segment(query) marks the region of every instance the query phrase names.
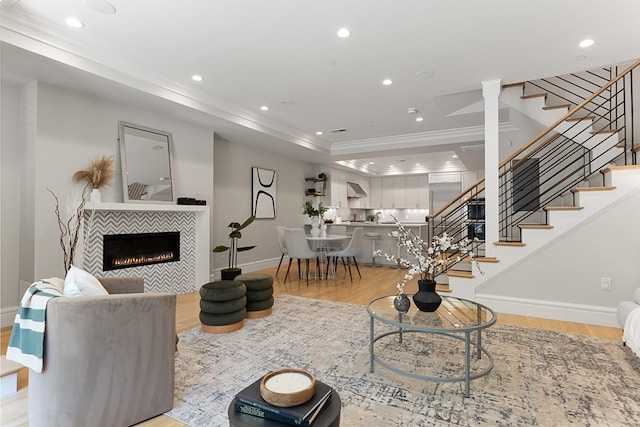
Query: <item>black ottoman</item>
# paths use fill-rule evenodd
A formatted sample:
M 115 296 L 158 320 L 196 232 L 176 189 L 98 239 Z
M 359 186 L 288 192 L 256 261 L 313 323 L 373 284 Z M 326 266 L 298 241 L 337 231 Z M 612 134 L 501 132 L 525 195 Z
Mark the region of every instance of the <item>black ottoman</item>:
M 246 305 L 246 318 L 257 318 L 267 316 L 271 314 L 274 301 L 273 294 L 273 276 L 262 273 L 246 273 L 237 276 L 234 280 L 244 283 L 247 289 L 246 296 L 247 300 Z
M 199 316 L 201 324 L 202 331 L 209 333 L 226 333 L 235 331 L 241 329 L 244 325 L 244 320 L 246 313 L 246 286 L 241 282 L 230 280 L 224 280 L 207 283 L 200 288 L 200 312 Z

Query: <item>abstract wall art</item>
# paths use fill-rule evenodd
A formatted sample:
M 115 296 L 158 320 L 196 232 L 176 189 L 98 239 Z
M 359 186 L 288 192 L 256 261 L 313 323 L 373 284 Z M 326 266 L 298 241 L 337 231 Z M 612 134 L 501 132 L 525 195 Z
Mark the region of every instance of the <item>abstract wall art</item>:
M 252 214 L 257 218 L 276 218 L 276 211 L 277 171 L 253 167 L 252 170 Z

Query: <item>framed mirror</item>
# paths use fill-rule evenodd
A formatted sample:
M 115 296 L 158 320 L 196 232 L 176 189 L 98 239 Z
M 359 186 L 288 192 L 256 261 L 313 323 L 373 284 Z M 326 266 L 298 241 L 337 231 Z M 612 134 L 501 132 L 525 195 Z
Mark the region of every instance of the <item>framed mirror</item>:
M 126 122 L 119 121 L 119 137 L 122 168 L 123 194 L 125 202 L 146 203 L 174 203 L 174 189 L 172 183 L 173 176 L 171 162 L 172 138 L 171 133 L 158 130 Z

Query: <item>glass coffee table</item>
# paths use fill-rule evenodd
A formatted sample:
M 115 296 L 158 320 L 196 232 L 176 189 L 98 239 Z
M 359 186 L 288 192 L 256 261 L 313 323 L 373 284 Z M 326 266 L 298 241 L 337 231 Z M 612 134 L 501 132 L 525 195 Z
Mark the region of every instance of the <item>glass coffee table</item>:
M 464 397 L 470 397 L 470 381 L 486 375 L 492 370 L 494 365 L 492 356 L 488 350 L 482 346 L 482 330 L 491 326 L 496 322 L 495 313 L 490 308 L 472 301 L 460 298 L 441 295 L 442 303 L 436 312 L 427 313 L 419 311 L 412 302 L 410 310 L 406 313 L 400 313 L 393 306 L 394 295 L 376 298 L 366 306 L 370 317 L 370 372 L 374 373 L 374 362 L 396 373 L 413 378 L 437 382 L 465 382 L 465 388 Z M 408 366 L 396 366 L 390 362 L 384 360 L 375 354 L 376 342 L 387 336 L 398 335 L 398 343 L 402 344 L 404 337 L 407 333 L 439 335 L 464 342 L 464 371 L 461 375 L 457 372 L 450 375 L 434 376 L 423 375 L 410 371 Z M 481 359 L 484 354 L 489 362 L 471 373 L 471 357 L 473 351 L 477 359 Z M 374 329 L 376 321 L 393 328 L 375 336 Z M 421 357 L 421 354 L 415 354 L 416 357 Z

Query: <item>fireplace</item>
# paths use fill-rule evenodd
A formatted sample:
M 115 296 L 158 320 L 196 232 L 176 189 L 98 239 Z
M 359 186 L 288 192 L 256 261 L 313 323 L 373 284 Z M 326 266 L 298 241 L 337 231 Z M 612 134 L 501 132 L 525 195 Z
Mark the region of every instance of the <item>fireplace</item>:
M 107 235 L 103 235 L 103 270 L 106 271 L 155 264 L 173 262 L 180 260 L 180 232 L 160 232 L 156 233 L 115 234 Z

